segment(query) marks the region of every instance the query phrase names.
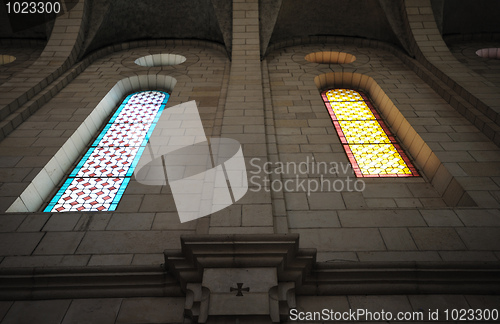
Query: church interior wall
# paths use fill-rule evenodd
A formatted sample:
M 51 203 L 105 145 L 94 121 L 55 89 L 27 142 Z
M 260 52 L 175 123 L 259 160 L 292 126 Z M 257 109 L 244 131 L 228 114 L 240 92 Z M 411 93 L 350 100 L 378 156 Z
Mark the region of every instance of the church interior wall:
M 26 278 L 36 277 L 43 286 L 43 276 L 52 271 L 133 273 L 163 270 L 167 261 L 165 250 L 184 251 L 180 238 L 226 235 L 230 244 L 237 235 L 299 235 L 299 248 L 315 252 L 313 269 L 353 265 L 432 264 L 439 268 L 467 264 L 488 272 L 500 262 L 500 167 L 498 96 L 500 61 L 476 56 L 477 49 L 499 46 L 495 39 L 463 39 L 437 36 L 439 28 L 434 21 L 430 1 L 402 1 L 398 7 L 408 15 L 402 20 L 413 38 L 398 47 L 401 30 L 390 34 L 390 43 L 356 36 L 303 36 L 287 39 L 283 30 L 262 47 L 247 40 L 253 50 L 240 50 L 245 41 L 229 37 L 229 30 L 217 31 L 214 21 L 209 32 L 218 34 L 218 41 L 232 40 L 230 46 L 203 40 L 185 39 L 136 40 L 105 46 L 78 59 L 77 49 L 85 48 L 84 23 L 65 34 L 58 20 L 54 25 L 53 38 L 46 41 L 2 41 L 0 54 L 16 56 L 16 61 L 0 66 L 0 102 L 2 109 L 0 157 L 0 274 L 6 288 L 13 277 L 24 285 Z M 181 224 L 169 186 L 145 186 L 132 178 L 115 212 L 46 213 L 41 210 L 88 145 L 83 141 L 53 171 L 48 168 L 65 145 L 77 137 L 95 138 L 99 124 L 80 137 L 77 130 L 100 104 L 111 110 L 130 92 L 149 89 L 170 92 L 166 109 L 195 99 L 206 135 L 210 137 L 232 137 L 242 144 L 249 180 L 249 195 L 228 207 L 207 217 Z M 48 283 L 46 290 L 28 286 L 17 289 L 20 297 L 0 300 L 0 322 L 83 323 L 92 321 L 106 323 L 184 323 L 188 301 L 170 273 L 153 280 L 155 289 L 145 292 L 134 279 L 128 294 L 119 292 L 62 292 Z M 353 88 L 367 93 L 415 165 L 421 176 L 396 178 L 356 178 L 320 94 L 329 87 Z M 296 309 L 312 311 L 335 307 L 340 311 L 365 308 L 410 311 L 434 308 L 499 308 L 497 281 L 490 287 L 450 291 L 417 294 L 419 287 L 411 287 L 397 295 L 389 283 L 367 293 L 332 293 L 327 283 L 318 283 L 314 290 L 296 288 Z M 176 54 L 187 58 L 183 63 L 166 66 L 139 66 L 135 60 L 153 54 Z M 297 183 L 317 185 L 321 180 L 347 185 L 349 180 L 362 182 L 363 190 L 312 190 Z M 320 52 L 339 52 L 351 54 L 355 61 L 319 63 L 306 60 L 307 55 Z M 293 167 L 334 162 L 337 168 L 322 175 L 312 169 L 279 171 L 284 164 Z M 61 34 L 74 46 L 62 45 L 65 58 L 48 58 Z M 72 20 L 87 21 L 88 1 Z M 298 27 L 286 25 L 291 18 L 283 11 L 277 22 L 293 31 Z M 384 29 L 395 28 L 391 18 L 382 20 Z M 386 5 L 366 1 L 381 13 Z M 268 41 L 272 38 L 272 28 L 265 29 Z M 264 319 L 247 317 L 249 324 Z M 318 277 L 313 276 L 308 284 L 314 286 Z M 105 43 L 104 33 L 95 39 Z M 216 9 L 208 18 L 221 14 Z M 260 6 L 271 6 L 260 0 Z M 226 317 L 228 323 L 237 319 Z

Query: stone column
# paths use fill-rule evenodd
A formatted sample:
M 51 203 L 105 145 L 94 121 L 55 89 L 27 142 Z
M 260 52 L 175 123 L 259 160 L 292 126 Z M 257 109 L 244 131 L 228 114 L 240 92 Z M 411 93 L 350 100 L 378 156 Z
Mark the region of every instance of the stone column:
M 404 4 L 406 12 L 408 26 L 412 35 L 410 41 L 414 49 L 417 61 L 424 65 L 438 80 L 434 81 L 433 88 L 451 105 L 498 145 L 500 145 L 500 91 L 496 86 L 458 61 L 449 50 L 448 46 L 443 39 L 436 23 L 430 0 L 405 0 Z M 425 75 L 418 74 L 425 79 Z
M 0 139 L 4 138 L 43 105 L 51 99 L 60 89 L 64 87 L 74 78 L 75 74 L 64 75 L 77 60 L 83 43 L 88 2 L 83 0 L 66 1 L 66 5 L 70 5 L 71 10 L 63 14 L 56 19 L 48 42 L 40 56 L 28 69 L 15 75 L 7 82 L 0 86 Z
M 233 0 L 232 55 L 228 89 L 221 130 L 221 137 L 233 138 L 241 143 L 246 161 L 249 189 L 246 195 L 239 201 L 222 211 L 211 216 L 209 234 L 232 234 L 245 233 L 249 234 L 266 233 L 273 233 L 273 218 L 270 192 L 266 190 L 253 182 L 257 181 L 262 184 L 262 174 L 256 174 L 260 168 L 254 165 L 262 166 L 267 160 L 267 156 L 262 78 L 260 55 L 259 26 L 259 11 L 258 0 Z

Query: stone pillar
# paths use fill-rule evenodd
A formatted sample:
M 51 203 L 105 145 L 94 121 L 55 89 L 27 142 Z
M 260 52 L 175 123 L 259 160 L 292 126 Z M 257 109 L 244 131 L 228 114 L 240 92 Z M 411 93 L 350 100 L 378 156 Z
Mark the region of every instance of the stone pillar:
M 498 145 L 500 145 L 500 91 L 496 86 L 457 60 L 450 51 L 442 37 L 437 25 L 430 0 L 405 0 L 404 4 L 406 12 L 408 27 L 412 35 L 410 40 L 417 60 L 427 68 L 438 80 L 433 87 L 444 99 Z M 425 79 L 425 75 L 418 74 Z
M 260 57 L 259 24 L 259 7 L 258 0 L 233 0 L 232 57 L 228 89 L 221 130 L 221 136 L 238 140 L 242 145 L 246 163 L 249 182 L 249 189 L 247 193 L 240 201 L 224 210 L 211 216 L 209 234 L 234 234 L 239 233 L 254 234 L 273 233 L 273 218 L 270 192 L 252 183 L 251 178 L 262 183 L 262 174 L 255 175 L 260 168 L 254 165 L 263 165 L 268 159 L 266 140 L 262 75 Z
M 87 12 L 88 1 L 82 0 L 65 1 L 71 10 L 56 18 L 51 35 L 46 46 L 38 59 L 26 70 L 15 75 L 7 82 L 0 86 L 0 139 L 4 138 L 31 115 L 40 107 L 52 98 L 54 94 L 67 85 L 70 80 L 75 77 L 75 74 L 64 75 L 77 60 L 84 40 L 85 24 Z

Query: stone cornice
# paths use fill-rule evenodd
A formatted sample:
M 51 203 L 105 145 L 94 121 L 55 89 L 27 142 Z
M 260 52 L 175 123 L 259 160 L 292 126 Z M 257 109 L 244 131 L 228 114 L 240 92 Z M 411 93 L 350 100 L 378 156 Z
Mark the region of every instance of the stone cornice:
M 9 268 L 0 269 L 0 300 L 21 300 L 71 298 L 97 298 L 163 296 L 184 296 L 187 284 L 201 284 L 204 268 L 276 268 L 279 283 L 293 283 L 296 295 L 330 295 L 383 294 L 387 295 L 410 294 L 498 294 L 500 290 L 500 262 L 347 262 L 315 263 L 315 249 L 299 249 L 299 236 L 295 234 L 282 235 L 187 235 L 182 237 L 181 250 L 165 250 L 165 266 L 107 266 L 85 267 Z
M 500 290 L 500 262 L 346 262 L 341 263 L 318 263 L 313 271 L 302 286 L 297 287 L 296 295 L 330 295 L 365 294 L 498 294 Z
M 164 269 L 160 266 L 92 266 L 90 267 L 58 267 L 36 268 L 8 268 L 0 269 L 0 300 L 26 300 L 72 298 L 92 298 L 125 297 L 168 296 L 182 296 L 178 283 L 174 278 L 165 273 Z

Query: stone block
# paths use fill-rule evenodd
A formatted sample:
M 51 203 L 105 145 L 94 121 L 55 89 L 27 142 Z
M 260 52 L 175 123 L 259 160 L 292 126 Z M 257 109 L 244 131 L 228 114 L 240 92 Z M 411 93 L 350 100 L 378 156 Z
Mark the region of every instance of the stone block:
M 297 306 L 297 310 L 305 312 L 320 312 L 324 309 L 332 309 L 339 312 L 349 312 L 350 306 L 348 300 L 346 296 L 297 296 L 296 300 Z
M 396 203 L 394 199 L 384 198 L 376 198 L 378 199 L 372 198 L 369 198 L 365 199 L 368 208 L 388 208 L 397 207 Z
M 117 266 L 130 265 L 132 261 L 133 255 L 131 254 L 114 254 L 109 255 L 106 254 L 102 255 L 93 255 L 90 259 L 88 263 L 88 266 Z
M 72 231 L 75 227 L 79 220 L 82 214 L 80 213 L 53 213 L 43 228 L 43 231 Z
M 340 223 L 336 211 L 289 211 L 288 216 L 289 228 L 319 228 L 336 227 L 340 227 Z
M 307 197 L 306 193 L 286 193 L 285 191 L 285 198 L 286 206 L 287 210 L 309 210 L 309 206 Z
M 1 219 L 3 220 L 0 224 L 0 232 L 14 232 L 24 221 L 26 216 L 21 214 L 15 215 L 10 214 L 12 215 L 3 215 Z
M 87 265 L 90 258 L 90 256 L 88 255 L 65 255 L 67 256 L 63 256 L 59 266 L 64 266 L 69 267 L 73 266 L 74 267 L 85 266 Z
M 498 261 L 498 259 L 493 252 L 481 251 L 441 251 L 439 253 L 443 261 L 454 262 L 493 262 Z
M 152 224 L 155 214 L 153 213 L 141 213 L 140 215 L 136 213 L 114 213 L 111 218 L 105 230 L 147 230 L 151 229 Z
M 423 226 L 427 225 L 417 210 L 399 210 L 354 210 L 338 211 L 340 221 L 343 227 L 395 227 L 418 226 Z
M 387 183 L 382 183 L 378 184 L 372 183 L 367 183 L 364 191 L 363 192 L 363 196 L 366 198 L 375 198 L 373 197 L 382 198 L 396 198 L 396 197 L 400 198 L 405 197 L 413 197 L 413 195 L 405 184 Z
M 263 205 L 242 205 L 242 226 L 273 226 L 273 213 L 271 204 L 267 204 Z
M 90 215 L 85 213 L 83 213 L 78 222 L 73 229 L 76 231 L 81 231 L 104 230 L 106 227 L 112 215 L 111 213 L 99 213 Z
M 427 224 L 432 227 L 439 227 L 444 226 L 453 227 L 451 226 L 458 227 L 463 226 L 463 224 L 453 210 L 448 210 L 422 210 L 420 211 Z
M 465 297 L 468 303 L 472 309 L 495 309 L 496 306 L 500 304 L 500 296 L 496 295 L 497 296 L 489 295 L 467 295 L 463 297 Z
M 319 251 L 376 251 L 387 250 L 378 229 L 362 228 L 351 229 L 349 228 L 328 228 L 326 229 L 291 229 L 291 232 L 300 234 L 301 247 L 306 248 L 315 248 Z
M 348 296 L 348 300 L 350 305 L 352 309 L 363 309 L 367 310 L 371 312 L 379 312 L 382 310 L 395 314 L 399 312 L 411 312 L 412 308 L 406 296 L 402 295 L 398 296 L 393 296 L 374 295 L 370 296 Z
M 438 252 L 434 251 L 385 251 L 383 252 L 357 252 L 358 257 L 360 261 L 371 262 L 413 262 L 417 261 L 426 262 L 431 262 L 442 261 L 442 260 Z
M 10 324 L 31 323 L 49 324 L 54 323 L 61 323 L 71 303 L 71 300 L 40 300 L 38 301 L 17 301 L 13 304 L 4 318 L 3 317 L 2 323 Z
M 111 324 L 115 322 L 117 316 L 122 302 L 122 298 L 108 298 L 104 299 L 76 299 L 72 301 L 70 307 L 69 307 L 62 323 L 60 324 L 79 324 L 94 323 Z
M 493 227 L 487 228 L 481 227 L 483 228 L 457 228 L 456 230 L 461 239 L 470 250 L 492 251 L 496 251 L 500 250 L 500 227 Z
M 308 200 L 310 209 L 315 210 L 332 210 L 345 209 L 345 205 L 341 194 L 337 192 L 312 192 L 308 194 L 307 198 Z
M 73 254 L 79 245 L 85 233 L 79 232 L 50 232 L 46 233 L 34 252 L 34 254 L 38 255 L 42 254 L 44 255 L 59 254 Z
M 453 228 L 409 228 L 411 233 L 419 250 L 466 250 L 466 247 L 461 239 L 457 233 Z
M 468 227 L 480 227 L 484 226 L 489 227 L 491 226 L 500 227 L 500 211 L 495 209 L 484 209 L 480 210 L 474 209 L 460 209 L 455 211 L 455 212 L 463 223 Z
M 422 204 L 419 199 L 415 198 L 395 198 L 396 205 L 401 208 L 421 208 L 422 206 Z
M 132 253 L 161 253 L 166 249 L 171 249 L 180 248 L 180 234 L 192 234 L 192 231 L 108 231 L 104 232 L 100 231 L 94 231 L 86 233 L 75 254 L 109 254 Z
M 182 323 L 184 320 L 183 316 L 185 297 L 144 297 L 142 298 L 129 298 L 123 300 L 115 323 L 118 324 L 153 323 Z
M 139 211 L 142 212 L 175 212 L 176 210 L 175 203 L 172 195 L 161 194 L 163 195 L 148 195 L 144 196 Z
M 236 234 L 273 234 L 274 232 L 274 228 L 270 226 L 260 227 L 243 226 L 237 227 L 215 227 L 213 226 L 209 228 L 209 234 L 231 234 L 229 235 Z
M 418 250 L 407 228 L 381 228 L 380 231 L 388 250 L 404 251 L 405 250 Z
M 181 223 L 178 215 L 176 212 L 167 212 L 163 213 L 155 213 L 154 220 L 151 227 L 151 230 L 196 230 L 197 221 L 193 221 Z
M 46 223 L 50 216 L 50 214 L 33 214 L 31 215 L 27 215 L 24 219 L 23 221 L 17 229 L 17 231 L 22 232 L 37 232 L 41 230 L 42 228 Z
M 461 295 L 409 295 L 408 298 L 410 302 L 414 309 L 419 309 L 424 312 L 424 316 L 428 316 L 429 310 L 434 311 L 438 311 L 439 320 L 445 318 L 444 310 L 449 309 L 468 309 L 469 307 L 465 298 Z
M 164 263 L 165 259 L 164 260 L 164 255 L 159 253 L 155 254 L 151 253 L 145 253 L 141 254 L 134 254 L 132 262 L 132 265 L 161 265 Z
M 37 246 L 45 233 L 35 232 L 37 233 L 0 233 L 0 255 L 4 256 L 15 255 L 30 255 Z
M 53 267 L 60 266 L 63 259 L 62 255 L 56 256 L 19 256 L 5 257 L 0 265 L 4 268 L 15 268 L 30 267 L 34 268 L 41 267 Z
M 423 198 L 434 198 L 441 197 L 430 183 L 412 183 L 407 185 L 414 197 Z
M 347 209 L 359 209 L 366 208 L 367 206 L 366 202 L 361 192 L 342 192 L 342 197 L 346 206 Z

